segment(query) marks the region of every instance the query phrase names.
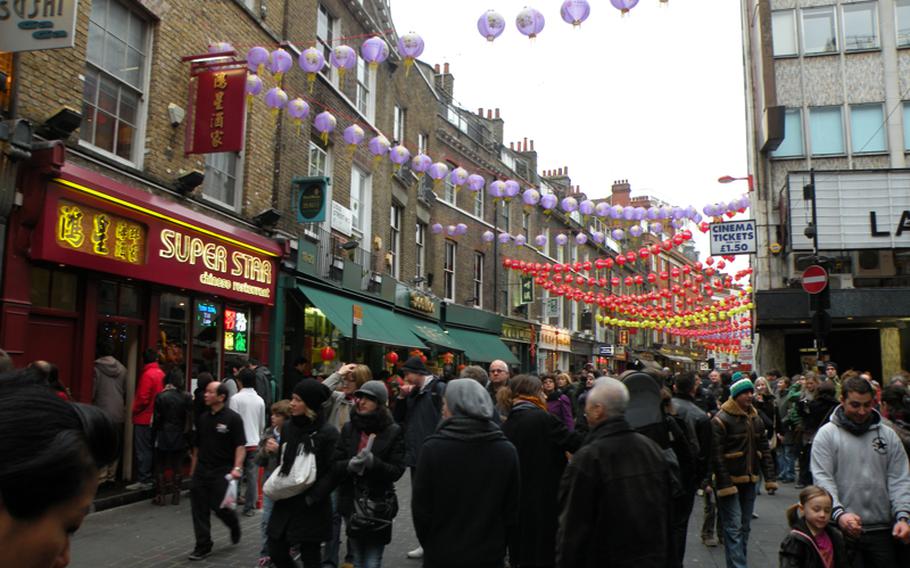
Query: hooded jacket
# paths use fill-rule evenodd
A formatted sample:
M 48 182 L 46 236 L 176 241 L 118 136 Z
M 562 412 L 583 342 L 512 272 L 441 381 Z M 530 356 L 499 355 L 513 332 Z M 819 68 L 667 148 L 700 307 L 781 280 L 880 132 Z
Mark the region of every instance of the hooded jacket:
M 901 518 L 910 518 L 910 466 L 899 436 L 891 429 L 883 426 L 880 414 L 873 410 L 868 422 L 859 426 L 846 417 L 843 406 L 837 406 L 829 423 L 824 425 L 816 434 L 811 453 L 811 471 L 816 484 L 830 492 L 834 499 L 832 517 L 835 521 L 846 512 L 859 515 L 865 528 L 876 525 L 889 526 Z
M 718 498 L 736 494 L 738 484 L 754 484 L 758 482 L 760 468 L 766 480 L 765 486 L 768 490 L 777 488 L 775 468 L 771 456 L 769 442 L 765 434 L 765 425 L 754 406 L 747 412 L 743 411 L 733 398 L 728 398 L 712 421 L 713 441 L 713 469 Z
M 164 380 L 165 374 L 157 362 L 151 362 L 144 366 L 137 385 L 132 408 L 132 419 L 134 425 L 150 425 L 153 414 L 155 400 L 157 396 L 164 388 Z
M 441 420 L 442 399 L 448 386 L 437 378 L 428 376 L 422 389 L 413 388 L 405 399 L 398 399 L 393 410 L 393 414 L 396 421 L 403 426 L 405 433 L 406 454 L 405 464 L 410 467 L 416 466 L 425 439 L 435 431 Z
M 127 369 L 116 359 L 112 356 L 104 356 L 96 360 L 94 366 L 93 397 L 93 404 L 107 413 L 114 424 L 121 424 L 125 423 L 126 405 L 126 381 Z
M 779 554 L 779 568 L 826 568 L 804 518 L 800 518 L 791 531 L 781 544 Z M 825 529 L 833 545 L 834 557 L 833 568 L 849 568 L 850 564 L 847 559 L 844 538 L 840 531 L 829 524 Z

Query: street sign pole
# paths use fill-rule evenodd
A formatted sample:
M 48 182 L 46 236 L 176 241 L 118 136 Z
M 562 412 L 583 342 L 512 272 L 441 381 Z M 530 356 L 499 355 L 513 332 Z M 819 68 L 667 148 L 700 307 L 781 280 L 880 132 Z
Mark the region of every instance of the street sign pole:
M 352 307 L 352 326 L 351 347 L 348 359 L 349 363 L 354 361 L 356 351 L 358 327 L 363 324 L 363 315 L 362 306 L 355 304 Z

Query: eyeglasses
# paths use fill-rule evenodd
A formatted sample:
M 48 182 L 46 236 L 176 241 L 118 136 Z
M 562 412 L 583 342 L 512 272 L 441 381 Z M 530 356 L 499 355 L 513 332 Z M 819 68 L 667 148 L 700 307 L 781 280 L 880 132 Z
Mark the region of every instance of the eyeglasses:
M 500 369 L 492 369 L 491 368 L 490 373 L 506 373 L 507 371 L 508 370 Z

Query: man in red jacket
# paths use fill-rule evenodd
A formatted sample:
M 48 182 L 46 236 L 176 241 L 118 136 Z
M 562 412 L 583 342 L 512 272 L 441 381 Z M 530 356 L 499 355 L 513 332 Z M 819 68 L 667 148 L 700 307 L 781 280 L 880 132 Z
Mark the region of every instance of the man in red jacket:
M 153 349 L 147 349 L 143 355 L 144 366 L 137 386 L 133 402 L 132 411 L 134 434 L 134 445 L 138 467 L 138 481 L 125 488 L 129 490 L 144 490 L 153 488 L 152 475 L 153 451 L 153 438 L 150 424 L 153 413 L 155 398 L 163 389 L 164 373 L 158 363 L 158 352 Z

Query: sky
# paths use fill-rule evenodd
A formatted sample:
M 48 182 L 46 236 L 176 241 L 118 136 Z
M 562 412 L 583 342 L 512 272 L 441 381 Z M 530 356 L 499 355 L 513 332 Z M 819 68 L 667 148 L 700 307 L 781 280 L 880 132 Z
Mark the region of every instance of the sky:
M 455 78 L 455 102 L 465 109 L 500 108 L 505 124 L 505 144 L 526 138 L 535 140 L 539 171 L 568 166 L 572 182 L 592 199 L 608 197 L 613 180 L 629 179 L 633 195 L 651 195 L 678 206 L 694 205 L 700 212 L 705 204 L 731 200 L 746 192 L 746 182 L 718 184 L 717 177 L 747 175 L 746 135 L 740 2 L 732 0 L 671 0 L 664 6 L 657 0 L 643 0 L 624 17 L 606 0 L 590 0 L 591 16 L 577 29 L 562 20 L 559 13 L 562 0 L 390 0 L 393 19 L 399 35 L 413 30 L 426 41 L 422 60 L 430 64 L 448 63 Z M 527 5 L 544 14 L 547 23 L 538 37 L 531 41 L 516 29 L 515 16 Z M 507 30 L 491 44 L 478 33 L 476 21 L 489 8 L 505 17 Z M 703 256 L 707 256 L 707 240 L 694 228 Z M 740 257 L 736 269 L 748 266 L 745 257 Z

